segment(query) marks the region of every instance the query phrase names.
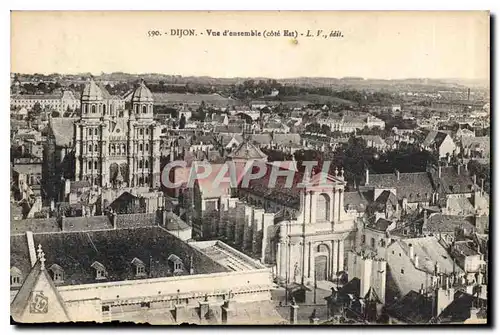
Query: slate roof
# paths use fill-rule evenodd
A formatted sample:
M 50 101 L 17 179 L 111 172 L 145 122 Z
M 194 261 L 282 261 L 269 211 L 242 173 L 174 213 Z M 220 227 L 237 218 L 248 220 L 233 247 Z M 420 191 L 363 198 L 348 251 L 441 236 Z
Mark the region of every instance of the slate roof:
M 369 174 L 369 184 L 365 187 L 383 189 L 390 189 L 395 188 L 397 199 L 402 200 L 405 196 L 409 202 L 425 202 L 432 198 L 433 188 L 431 179 L 427 172 L 418 172 L 414 173 L 399 173 L 399 181 L 396 174 Z
M 56 145 L 61 147 L 68 146 L 72 143 L 74 135 L 74 124 L 79 118 L 66 118 L 60 117 L 58 118 L 51 118 L 50 122 L 49 127 L 51 127 L 52 133 L 55 139 Z
M 33 234 L 35 245 L 41 244 L 45 253 L 46 265 L 49 269 L 53 264 L 57 264 L 64 269 L 64 285 L 71 285 L 97 282 L 95 270 L 90 266 L 96 261 L 104 265 L 107 272 L 107 279 L 98 281 L 116 281 L 137 279 L 135 269 L 131 264 L 132 259 L 137 258 L 146 264 L 146 272 L 153 278 L 170 276 L 170 270 L 167 260 L 171 254 L 175 254 L 182 259 L 185 266 L 189 264 L 189 246 L 175 238 L 160 227 L 148 227 L 144 228 L 83 232 L 42 234 Z M 29 254 L 27 246 L 21 239 L 26 236 L 11 236 L 12 247 L 11 252 L 11 266 L 15 266 L 22 270 L 30 267 Z

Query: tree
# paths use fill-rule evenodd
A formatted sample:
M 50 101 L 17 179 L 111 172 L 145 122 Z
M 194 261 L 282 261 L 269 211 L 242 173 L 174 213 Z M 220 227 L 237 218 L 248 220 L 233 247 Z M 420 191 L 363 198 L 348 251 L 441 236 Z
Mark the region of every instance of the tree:
M 182 114 L 180 119 L 179 122 L 179 129 L 183 129 L 185 128 L 186 120 L 185 114 Z

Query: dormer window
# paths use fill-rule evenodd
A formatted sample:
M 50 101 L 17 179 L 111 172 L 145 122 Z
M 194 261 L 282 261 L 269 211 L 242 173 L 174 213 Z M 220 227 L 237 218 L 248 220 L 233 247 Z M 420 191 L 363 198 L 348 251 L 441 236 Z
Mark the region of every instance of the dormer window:
M 178 274 L 183 272 L 184 268 L 182 260 L 177 256 L 173 254 L 171 254 L 168 258 L 168 260 L 171 264 L 171 268 L 174 274 Z
M 53 264 L 49 269 L 52 273 L 52 277 L 54 282 L 56 283 L 60 283 L 64 282 L 64 273 L 63 268 L 56 264 Z
M 142 276 L 146 276 L 145 264 L 140 259 L 136 258 L 134 258 L 131 263 L 135 268 L 135 275 L 139 277 Z
M 14 287 L 21 286 L 22 282 L 22 272 L 16 267 L 11 267 L 10 272 L 10 285 Z
M 100 263 L 96 261 L 90 266 L 95 269 L 96 273 L 96 280 L 106 279 L 107 275 L 107 273 L 105 267 Z

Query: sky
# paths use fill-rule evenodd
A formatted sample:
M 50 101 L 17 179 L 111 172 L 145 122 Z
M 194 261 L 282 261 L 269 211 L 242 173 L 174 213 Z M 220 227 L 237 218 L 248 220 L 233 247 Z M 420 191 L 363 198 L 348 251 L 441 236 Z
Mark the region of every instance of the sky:
M 11 73 L 91 73 L 95 74 L 115 72 L 138 73 L 159 73 L 188 76 L 289 78 L 296 77 L 355 77 L 389 79 L 414 78 L 455 78 L 488 80 L 490 52 L 489 47 L 489 13 L 484 11 L 467 12 L 230 12 L 32 12 L 12 12 L 11 19 Z M 251 37 L 207 36 L 207 28 L 216 31 L 279 31 L 283 35 L 283 30 L 296 31 L 305 36 L 289 37 Z M 313 34 L 341 31 L 343 38 L 306 38 L 308 29 Z M 179 37 L 169 35 L 172 29 L 194 29 L 197 36 Z M 159 31 L 163 36 L 149 37 L 149 31 Z

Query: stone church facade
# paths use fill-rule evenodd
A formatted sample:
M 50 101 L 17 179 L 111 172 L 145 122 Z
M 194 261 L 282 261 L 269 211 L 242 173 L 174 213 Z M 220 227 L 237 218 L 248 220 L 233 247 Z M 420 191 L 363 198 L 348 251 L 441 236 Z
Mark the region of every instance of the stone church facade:
M 74 125 L 75 181 L 85 180 L 94 185 L 106 188 L 133 187 L 141 187 L 160 188 L 160 127 L 153 119 L 153 96 L 143 81 L 134 91 L 125 98 L 125 110 L 119 110 L 112 100 L 103 99 L 103 90 L 91 78 L 83 90 L 81 101 L 81 117 Z

